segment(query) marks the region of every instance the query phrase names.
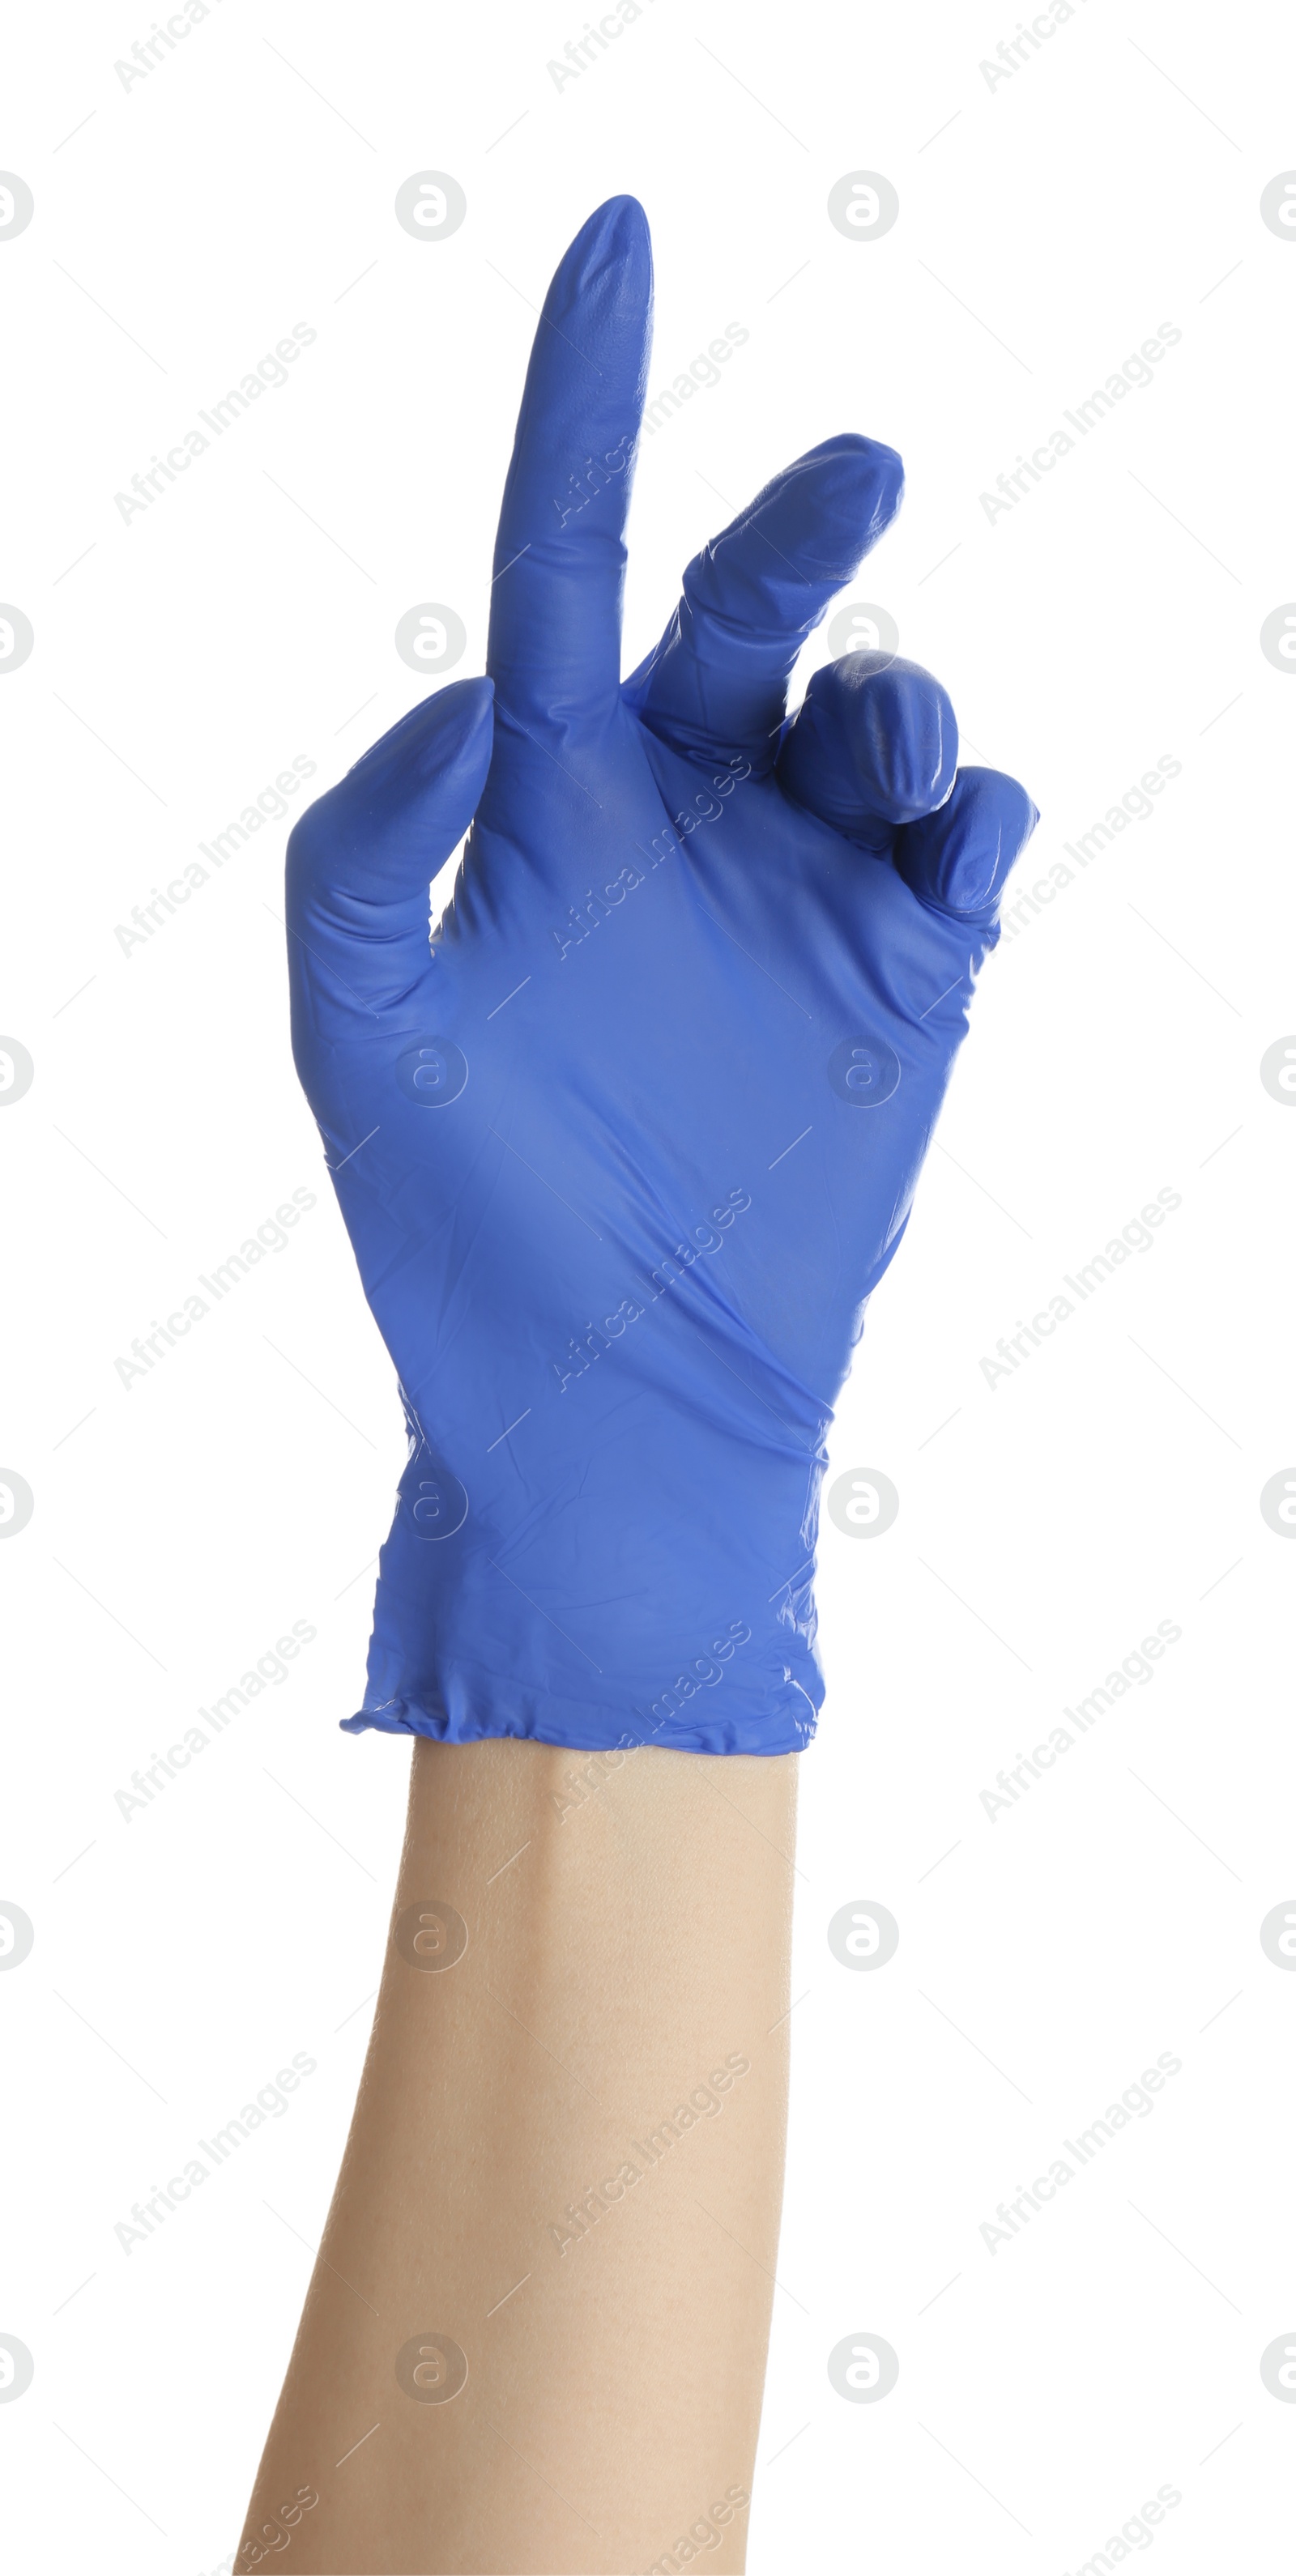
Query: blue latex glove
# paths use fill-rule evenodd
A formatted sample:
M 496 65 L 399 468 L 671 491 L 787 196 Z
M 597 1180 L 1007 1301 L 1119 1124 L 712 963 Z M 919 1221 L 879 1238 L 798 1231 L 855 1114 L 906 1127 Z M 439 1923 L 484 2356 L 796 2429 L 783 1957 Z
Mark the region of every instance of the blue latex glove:
M 807 637 L 900 505 L 903 469 L 892 450 L 852 433 L 832 438 L 780 474 L 690 565 L 666 635 L 627 684 L 619 677 L 624 528 L 649 346 L 652 260 L 642 208 L 620 196 L 592 215 L 559 265 L 535 339 L 500 520 L 486 678 L 449 684 L 404 718 L 296 824 L 287 854 L 293 1041 L 369 1300 L 400 1377 L 411 1449 L 380 1571 L 364 1709 L 345 1724 L 459 1740 L 511 1734 L 589 1750 L 650 1742 L 699 1751 L 779 1754 L 805 1745 L 823 1700 L 811 1588 L 826 1434 L 869 1298 L 901 1237 L 1007 874 L 1037 817 L 1023 789 L 994 771 L 958 769 L 956 724 L 945 692 L 915 665 L 861 652 L 816 673 L 799 713 L 785 724 L 785 681 Z M 428 882 L 473 824 L 452 902 L 429 946 Z

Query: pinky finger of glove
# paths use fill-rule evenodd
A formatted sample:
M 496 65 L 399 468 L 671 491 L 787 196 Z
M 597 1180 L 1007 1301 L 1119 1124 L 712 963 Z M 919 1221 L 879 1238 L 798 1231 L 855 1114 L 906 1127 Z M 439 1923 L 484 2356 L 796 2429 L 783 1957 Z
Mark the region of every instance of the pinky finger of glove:
M 990 930 L 996 922 L 1007 876 L 1027 843 L 1040 817 L 1025 788 L 1006 774 L 978 766 L 959 769 L 951 792 L 941 808 L 897 830 L 893 850 L 895 869 L 926 909 L 969 929 Z

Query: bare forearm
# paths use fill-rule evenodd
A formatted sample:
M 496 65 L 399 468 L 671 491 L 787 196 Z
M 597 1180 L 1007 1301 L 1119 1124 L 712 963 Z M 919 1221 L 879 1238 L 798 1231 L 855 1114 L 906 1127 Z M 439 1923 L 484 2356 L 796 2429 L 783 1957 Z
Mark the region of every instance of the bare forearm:
M 472 2571 L 608 2571 L 646 2568 L 718 2504 L 711 2566 L 742 2567 L 782 2187 L 795 1757 L 723 1760 L 646 1748 L 618 1761 L 508 1740 L 451 1748 L 423 1740 L 414 1745 L 408 1830 L 373 2039 L 333 2206 L 237 2567 L 255 2565 L 256 2534 L 302 2488 L 319 2495 L 266 2554 L 298 2576 L 472 2576 Z

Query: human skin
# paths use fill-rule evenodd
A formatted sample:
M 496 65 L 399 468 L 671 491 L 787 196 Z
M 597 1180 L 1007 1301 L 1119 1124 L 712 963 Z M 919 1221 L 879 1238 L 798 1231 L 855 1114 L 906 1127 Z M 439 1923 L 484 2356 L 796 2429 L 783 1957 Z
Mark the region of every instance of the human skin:
M 621 616 L 630 467 L 647 378 L 652 268 L 643 209 L 618 197 L 591 216 L 558 266 L 533 347 L 499 527 L 486 677 L 454 682 L 411 711 L 296 823 L 286 874 L 294 1050 L 370 1302 L 400 1376 L 411 1448 L 379 1577 L 365 1706 L 346 1726 L 415 1733 L 410 1830 L 373 2043 L 335 2203 L 238 2562 L 352 2576 L 600 2570 L 741 2565 L 770 2312 L 782 2173 L 794 1763 L 821 1698 L 808 1581 L 827 1427 L 869 1297 L 898 1245 L 1008 870 L 1038 818 L 1023 788 L 992 770 L 958 768 L 954 709 L 928 673 L 880 650 L 827 665 L 788 719 L 787 681 L 810 633 L 900 505 L 900 457 L 854 431 L 819 442 L 694 557 L 660 646 L 622 682 Z M 472 823 L 452 902 L 429 943 L 427 886 Z M 750 1661 L 695 1648 L 724 1617 Z M 430 1916 L 411 1960 L 406 1916 Z
M 234 2567 L 279 2566 L 298 2576 L 601 2576 L 649 2568 L 697 2523 L 692 2546 L 715 2571 L 742 2569 L 774 2285 L 785 2144 L 796 1756 L 715 1758 L 646 1747 L 616 1758 L 503 1739 L 456 1747 L 421 1738 L 413 1745 L 406 1839 L 372 2036 L 341 2172 Z M 429 2334 L 451 2339 L 467 2359 L 467 2380 L 446 2402 L 410 2394 L 410 2371 L 450 2387 L 459 2365 L 404 2349 Z M 411 1964 L 415 1936 L 438 1965 Z M 299 2492 L 319 2498 L 285 2523 Z

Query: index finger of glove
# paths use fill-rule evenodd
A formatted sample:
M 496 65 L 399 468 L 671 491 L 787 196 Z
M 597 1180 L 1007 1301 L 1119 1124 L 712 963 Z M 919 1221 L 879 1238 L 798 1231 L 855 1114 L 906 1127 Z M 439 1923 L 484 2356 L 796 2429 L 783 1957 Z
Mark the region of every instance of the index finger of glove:
M 651 330 L 652 270 L 647 218 L 635 199 L 613 197 L 590 217 L 564 255 L 549 287 L 533 346 L 501 512 L 494 567 L 488 661 L 503 716 L 546 731 L 606 720 L 618 701 L 625 551 L 623 536 Z

